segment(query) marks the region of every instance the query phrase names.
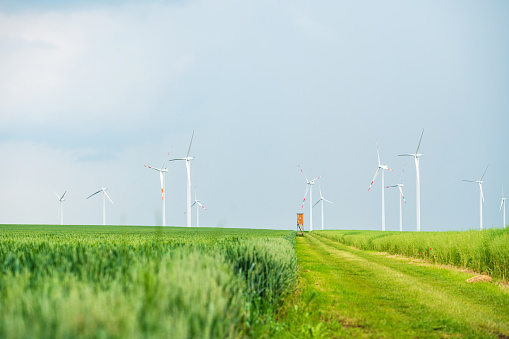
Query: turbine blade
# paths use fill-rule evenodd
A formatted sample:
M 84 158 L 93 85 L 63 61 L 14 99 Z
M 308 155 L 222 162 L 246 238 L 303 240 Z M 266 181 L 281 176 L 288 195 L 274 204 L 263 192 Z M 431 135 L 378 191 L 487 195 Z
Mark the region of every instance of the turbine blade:
M 303 208 L 306 198 L 307 194 L 309 190 L 309 186 L 310 185 L 306 184 L 306 189 L 304 197 L 302 204 L 302 207 L 300 208 Z
M 323 174 L 322 176 L 320 176 L 312 180 L 313 181 L 315 181 L 321 178 L 323 178 Z
M 324 198 L 323 200 L 332 204 L 334 204 L 334 203 Z
M 398 184 L 401 184 L 401 180 L 404 173 L 404 167 L 402 171 L 402 172 L 398 181 Z
M 55 192 L 55 194 L 58 200 L 60 200 L 60 196 Z
M 309 180 L 308 180 L 306 175 L 305 174 L 303 170 L 300 166 L 299 164 L 298 166 L 301 172 L 304 176 L 305 177 L 307 182 L 309 182 Z
M 312 207 L 314 208 L 319 202 L 323 200 L 324 199 L 319 199 Z
M 199 202 L 195 202 L 205 210 L 207 209 Z
M 377 170 L 374 176 L 368 189 L 368 191 L 369 191 L 373 184 L 380 170 L 380 166 L 378 169 L 377 167 Z
M 64 191 L 64 193 L 60 199 L 58 200 L 63 200 L 64 197 L 66 193 L 66 191 Z
M 415 154 L 419 154 L 418 153 L 421 143 L 424 131 L 424 128 L 423 128 L 420 139 L 417 149 L 415 153 Z
M 93 196 L 103 191 L 101 190 L 98 191 L 87 197 L 87 199 L 88 199 Z
M 196 200 L 191 206 L 192 207 L 196 204 L 197 204 Z
M 160 172 L 161 170 L 162 169 L 152 167 L 147 165 L 143 165 L 147 168 L 152 169 Z
M 378 143 L 376 145 L 377 147 L 377 151 L 378 161 L 379 167 L 381 165 L 379 151 L 378 147 Z
M 481 182 L 482 180 L 483 179 L 486 172 L 489 166 L 490 165 L 488 165 L 485 170 L 480 180 Z
M 461 180 L 467 182 L 472 182 L 476 183 L 478 181 L 466 180 Z
M 105 190 L 103 190 L 103 191 L 106 196 L 110 201 L 113 205 L 113 202 Z
M 504 199 L 503 198 L 500 205 L 499 212 L 500 212 L 504 203 Z
M 188 150 L 186 157 L 187 159 L 189 156 L 189 155 L 192 143 L 194 136 L 194 132 L 193 130 L 192 136 Z
M 401 196 L 405 203 L 406 205 L 406 201 L 402 190 L 401 186 L 398 186 L 398 187 L 400 191 Z
M 416 155 L 412 154 L 401 154 L 397 156 L 410 156 L 414 157 Z

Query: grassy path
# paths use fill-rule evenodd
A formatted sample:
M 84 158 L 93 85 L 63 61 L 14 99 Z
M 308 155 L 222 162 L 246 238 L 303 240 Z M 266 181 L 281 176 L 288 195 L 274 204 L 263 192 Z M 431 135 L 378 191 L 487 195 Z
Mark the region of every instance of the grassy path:
M 281 336 L 308 337 L 332 337 L 421 338 L 427 337 L 498 338 L 509 338 L 509 290 L 489 283 L 469 284 L 465 282 L 472 274 L 442 268 L 413 265 L 408 262 L 365 251 L 359 251 L 308 232 L 305 237 L 297 237 L 297 254 L 299 265 L 299 294 L 287 307 L 283 316 L 288 324 Z

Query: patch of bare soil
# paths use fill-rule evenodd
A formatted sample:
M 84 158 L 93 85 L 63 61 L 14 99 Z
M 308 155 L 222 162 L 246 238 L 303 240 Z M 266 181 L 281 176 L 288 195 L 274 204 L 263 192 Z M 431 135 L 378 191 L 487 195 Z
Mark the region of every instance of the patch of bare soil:
M 492 283 L 493 281 L 491 277 L 487 275 L 478 275 L 466 280 L 466 282 L 471 283 L 485 282 L 489 282 Z

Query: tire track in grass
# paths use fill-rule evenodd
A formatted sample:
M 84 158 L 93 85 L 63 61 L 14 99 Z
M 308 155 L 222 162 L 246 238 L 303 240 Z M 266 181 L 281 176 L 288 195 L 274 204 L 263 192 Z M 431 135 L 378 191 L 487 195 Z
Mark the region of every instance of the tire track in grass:
M 298 239 L 297 254 L 301 271 L 301 287 L 303 298 L 316 295 L 309 307 L 316 311 L 315 320 L 320 319 L 328 330 L 327 335 L 370 337 L 448 337 L 452 336 L 473 337 L 495 337 L 509 334 L 509 294 L 499 291 L 495 286 L 479 285 L 467 285 L 461 272 L 451 272 L 434 268 L 409 265 L 396 259 L 384 257 L 367 252 L 354 250 L 342 244 L 307 233 L 305 237 Z

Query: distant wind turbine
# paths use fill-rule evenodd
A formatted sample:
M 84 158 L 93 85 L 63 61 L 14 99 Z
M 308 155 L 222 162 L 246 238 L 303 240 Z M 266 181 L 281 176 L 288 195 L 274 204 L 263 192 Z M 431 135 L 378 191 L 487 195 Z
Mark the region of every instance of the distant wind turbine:
M 502 199 L 501 204 L 499 210 L 500 212 L 503 206 L 503 226 L 505 229 L 506 225 L 505 210 L 505 206 L 507 198 L 504 197 L 503 186 L 502 189 Z
M 197 199 L 196 189 L 196 185 L 195 187 L 195 198 L 194 202 L 191 206 L 192 208 L 195 204 L 196 206 L 196 226 L 199 227 L 199 211 L 200 207 L 205 210 L 207 209 L 201 204 L 201 201 Z M 186 214 L 187 212 L 183 213 Z
M 320 198 L 313 206 L 313 208 L 319 203 L 321 202 L 321 229 L 324 230 L 324 213 L 323 209 L 324 201 L 332 204 L 334 203 L 324 198 L 322 194 L 320 185 L 319 184 Z
M 162 210 L 163 226 L 166 226 L 166 221 L 165 202 L 164 182 L 164 174 L 168 172 L 168 168 L 164 168 L 165 161 L 163 164 L 160 168 L 155 168 L 150 166 L 144 165 L 147 168 L 152 169 L 158 171 L 160 175 L 160 179 L 162 195 Z
M 316 178 L 312 180 L 308 180 L 303 171 L 299 164 L 298 165 L 302 174 L 303 174 L 306 180 L 306 184 L 307 184 L 302 206 L 301 208 L 303 208 L 306 198 L 308 192 L 309 190 L 309 196 L 310 216 L 310 231 L 314 230 L 313 229 L 313 225 L 312 208 L 313 208 L 312 203 L 312 187 L 315 183 L 315 181 L 323 177 L 323 175 Z
M 375 180 L 381 169 L 382 169 L 382 231 L 385 231 L 385 203 L 384 192 L 385 188 L 384 183 L 384 172 L 383 170 L 393 171 L 392 169 L 388 168 L 387 164 L 382 165 L 380 161 L 380 157 L 378 147 L 378 143 L 377 145 L 378 165 L 378 167 L 375 174 L 373 179 L 368 189 L 368 191 L 370 190 Z
M 184 160 L 186 165 L 187 175 L 187 212 L 186 210 L 187 218 L 187 226 L 191 228 L 191 187 L 190 166 L 190 161 L 194 159 L 193 157 L 189 157 L 189 155 L 192 143 L 194 136 L 194 131 L 193 131 L 187 154 L 185 158 L 178 158 L 168 160 L 171 161 Z
M 63 225 L 63 215 L 64 215 L 63 211 L 63 207 L 64 197 L 66 193 L 66 190 L 63 195 L 61 197 L 57 194 L 55 193 L 59 202 L 59 206 L 57 214 L 57 220 L 60 215 L 61 222 L 61 225 Z
M 482 176 L 480 180 L 476 181 L 467 180 L 463 180 L 463 181 L 470 182 L 478 183 L 479 184 L 480 194 L 480 230 L 483 230 L 483 222 L 482 205 L 484 201 L 484 197 L 482 187 L 483 179 L 485 174 L 487 170 L 489 165 L 488 165 Z
M 419 158 L 423 156 L 424 155 L 418 153 L 421 143 L 424 131 L 424 129 L 423 128 L 421 135 L 419 143 L 416 152 L 413 154 L 402 154 L 398 156 L 410 156 L 414 157 L 415 164 L 416 168 L 416 217 L 417 231 L 421 231 L 420 219 L 421 221 L 420 214 L 420 183 L 419 162 Z
M 401 183 L 401 179 L 404 172 L 404 168 L 398 182 L 398 184 L 390 186 L 385 187 L 388 188 L 398 187 L 400 192 L 399 204 L 400 210 L 400 231 L 402 231 L 402 205 L 401 201 L 402 199 L 405 203 L 406 205 L 406 201 L 403 192 L 402 187 L 405 186 Z
M 109 199 L 112 204 L 113 204 L 113 202 L 109 196 L 106 191 L 109 188 L 102 187 L 100 190 L 94 193 L 87 197 L 87 199 L 97 194 L 102 192 L 103 194 L 103 225 L 106 225 L 106 218 L 105 211 L 106 201 L 106 197 Z M 103 185 L 104 187 L 104 184 Z

